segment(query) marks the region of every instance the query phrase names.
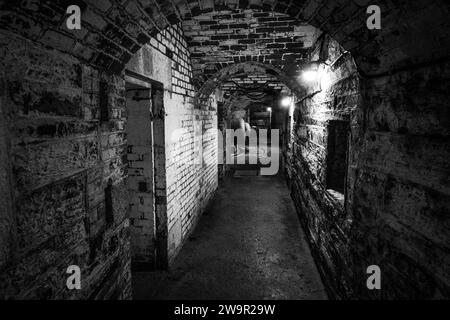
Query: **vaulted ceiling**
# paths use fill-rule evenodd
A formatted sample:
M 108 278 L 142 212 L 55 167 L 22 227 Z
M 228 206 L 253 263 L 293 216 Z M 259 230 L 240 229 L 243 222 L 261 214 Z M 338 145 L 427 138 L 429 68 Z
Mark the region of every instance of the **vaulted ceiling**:
M 239 15 L 242 10 L 258 10 L 262 12 L 277 12 L 291 17 L 286 21 L 301 25 L 305 22 L 329 34 L 347 50 L 351 52 L 363 75 L 379 74 L 411 64 L 425 63 L 424 57 L 442 58 L 447 56 L 450 39 L 445 32 L 450 23 L 448 2 L 443 0 L 430 1 L 426 0 L 408 1 L 377 1 L 382 11 L 382 30 L 369 30 L 366 25 L 367 14 L 365 9 L 371 2 L 364 0 L 344 0 L 340 1 L 322 0 L 142 0 L 135 1 L 102 0 L 44 0 L 40 1 L 0 1 L 0 27 L 11 30 L 28 38 L 65 52 L 70 53 L 89 63 L 120 72 L 133 54 L 153 36 L 168 26 L 213 12 L 227 12 Z M 66 9 L 71 4 L 78 4 L 82 10 L 82 23 L 84 27 L 80 30 L 69 30 L 65 27 Z M 281 24 L 273 28 L 289 28 Z M 274 23 L 284 22 L 278 20 Z

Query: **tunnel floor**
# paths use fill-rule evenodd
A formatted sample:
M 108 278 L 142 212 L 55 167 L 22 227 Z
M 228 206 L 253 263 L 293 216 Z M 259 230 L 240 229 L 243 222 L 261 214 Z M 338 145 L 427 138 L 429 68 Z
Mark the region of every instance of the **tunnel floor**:
M 181 250 L 169 272 L 145 272 L 133 273 L 133 291 L 134 299 L 326 299 L 327 297 L 297 217 L 294 206 L 284 181 L 279 176 L 242 176 L 225 178 L 210 205 L 201 218 L 198 225 Z

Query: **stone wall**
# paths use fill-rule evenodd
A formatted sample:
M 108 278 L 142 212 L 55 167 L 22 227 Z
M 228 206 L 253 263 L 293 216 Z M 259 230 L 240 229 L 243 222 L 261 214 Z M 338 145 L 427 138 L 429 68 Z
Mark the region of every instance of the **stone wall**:
M 127 144 L 125 130 L 126 116 L 124 75 L 113 75 L 85 64 L 72 57 L 39 45 L 6 32 L 2 33 L 2 143 L 10 149 L 12 170 L 8 171 L 8 161 L 2 169 L 5 178 L 11 172 L 13 208 L 8 209 L 8 187 L 6 178 L 4 210 L 1 263 L 2 273 L 1 298 L 130 298 L 130 248 L 128 210 L 130 203 L 130 194 L 125 183 L 126 173 Z M 217 104 L 213 96 L 206 105 L 194 106 L 194 92 L 191 82 L 192 72 L 186 44 L 180 26 L 173 26 L 162 32 L 149 42 L 129 65 L 128 69 L 162 83 L 164 87 L 164 112 L 165 148 L 156 150 L 165 155 L 165 167 L 155 169 L 166 173 L 167 194 L 156 193 L 157 204 L 166 207 L 166 235 L 169 260 L 173 259 L 217 187 Z M 80 265 L 82 274 L 82 290 L 69 291 L 66 287 L 66 268 L 71 264 Z M 15 221 L 7 217 L 16 211 Z
M 7 144 L 10 155 L 11 190 L 4 190 L 6 195 L 11 194 L 14 219 L 1 219 L 2 230 L 9 230 L 11 242 L 1 259 L 0 298 L 46 298 L 50 299 L 93 298 L 131 298 L 130 254 L 127 212 L 128 203 L 124 172 L 125 138 L 123 127 L 125 120 L 124 82 L 122 76 L 109 74 L 82 63 L 75 58 L 51 49 L 46 49 L 30 41 L 2 31 L 0 39 L 2 82 L 2 138 Z M 81 290 L 68 290 L 66 286 L 66 268 L 71 265 L 78 265 L 81 269 Z
M 328 79 L 326 84 L 320 79 L 314 83 L 303 82 L 308 91 L 307 96 L 297 103 L 294 112 L 294 124 L 291 144 L 287 153 L 287 174 L 293 197 L 298 209 L 301 220 L 312 246 L 319 270 L 326 285 L 332 292 L 332 296 L 342 296 L 349 291 L 350 267 L 346 258 L 349 254 L 348 249 L 348 241 L 350 223 L 344 208 L 343 196 L 327 187 L 327 153 L 328 129 L 330 121 L 337 120 L 350 121 L 353 115 L 360 105 L 359 90 L 359 82 L 352 58 L 344 52 L 337 43 L 325 36 L 320 38 L 315 45 L 311 54 L 311 60 L 317 60 L 325 55 L 321 50 L 324 42 L 330 43 L 326 49 L 326 63 L 332 65 L 324 71 L 322 78 Z
M 435 298 L 449 296 L 448 220 L 449 196 L 445 169 L 449 154 L 448 133 L 448 111 L 444 88 L 448 86 L 449 64 L 438 64 L 369 79 L 359 79 L 351 56 L 343 51 L 333 39 L 323 51 L 323 36 L 313 49 L 312 60 L 325 56 L 329 65 L 321 84 L 306 84 L 309 95 L 297 103 L 294 115 L 294 128 L 292 134 L 292 147 L 288 151 L 287 175 L 303 226 L 306 230 L 320 272 L 331 297 L 342 298 Z M 330 164 L 329 135 L 334 121 L 341 121 L 349 125 L 347 158 L 344 193 L 334 190 L 326 178 L 337 170 Z M 379 265 L 382 273 L 382 290 L 368 291 L 366 268 L 371 265 Z
M 366 80 L 363 85 L 364 107 L 359 115 L 363 130 L 359 131 L 360 152 L 354 154 L 351 165 L 355 169 L 349 171 L 353 187 L 352 208 L 354 232 L 351 241 L 355 248 L 355 270 L 361 270 L 367 263 L 379 265 L 383 271 L 384 291 L 370 294 L 360 286 L 355 294 L 368 297 L 399 298 L 441 298 L 450 296 L 450 244 L 448 240 L 448 231 L 450 227 L 450 192 L 448 176 L 448 160 L 450 156 L 448 92 L 450 76 L 450 64 L 446 62 L 432 64 Z M 357 280 L 360 284 L 364 279 L 359 278 L 357 273 Z

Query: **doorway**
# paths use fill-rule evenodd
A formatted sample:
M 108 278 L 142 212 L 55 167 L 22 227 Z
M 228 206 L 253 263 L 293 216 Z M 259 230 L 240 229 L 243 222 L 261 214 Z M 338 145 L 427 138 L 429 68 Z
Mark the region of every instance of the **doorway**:
M 165 167 L 163 93 L 163 87 L 161 83 L 134 78 L 127 75 L 126 88 L 126 97 L 127 119 L 126 127 L 127 139 L 127 150 L 128 172 L 127 182 L 130 198 L 129 206 L 131 247 L 131 262 L 133 271 L 147 271 L 167 268 L 167 226 L 165 198 Z

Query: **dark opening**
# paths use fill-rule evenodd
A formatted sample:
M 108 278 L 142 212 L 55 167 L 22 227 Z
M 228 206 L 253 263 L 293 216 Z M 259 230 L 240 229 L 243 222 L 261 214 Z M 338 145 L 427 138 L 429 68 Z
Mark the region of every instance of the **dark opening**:
M 327 189 L 331 189 L 344 195 L 347 164 L 347 156 L 349 132 L 349 125 L 347 121 L 337 121 L 330 121 L 328 125 L 327 161 L 327 177 L 326 179 Z
M 100 118 L 101 122 L 105 122 L 109 120 L 108 99 L 108 85 L 106 81 L 100 81 L 99 86 L 99 94 L 100 114 Z
M 114 221 L 113 209 L 112 198 L 112 185 L 111 181 L 109 181 L 107 186 L 105 189 L 105 218 L 107 225 L 111 225 Z

